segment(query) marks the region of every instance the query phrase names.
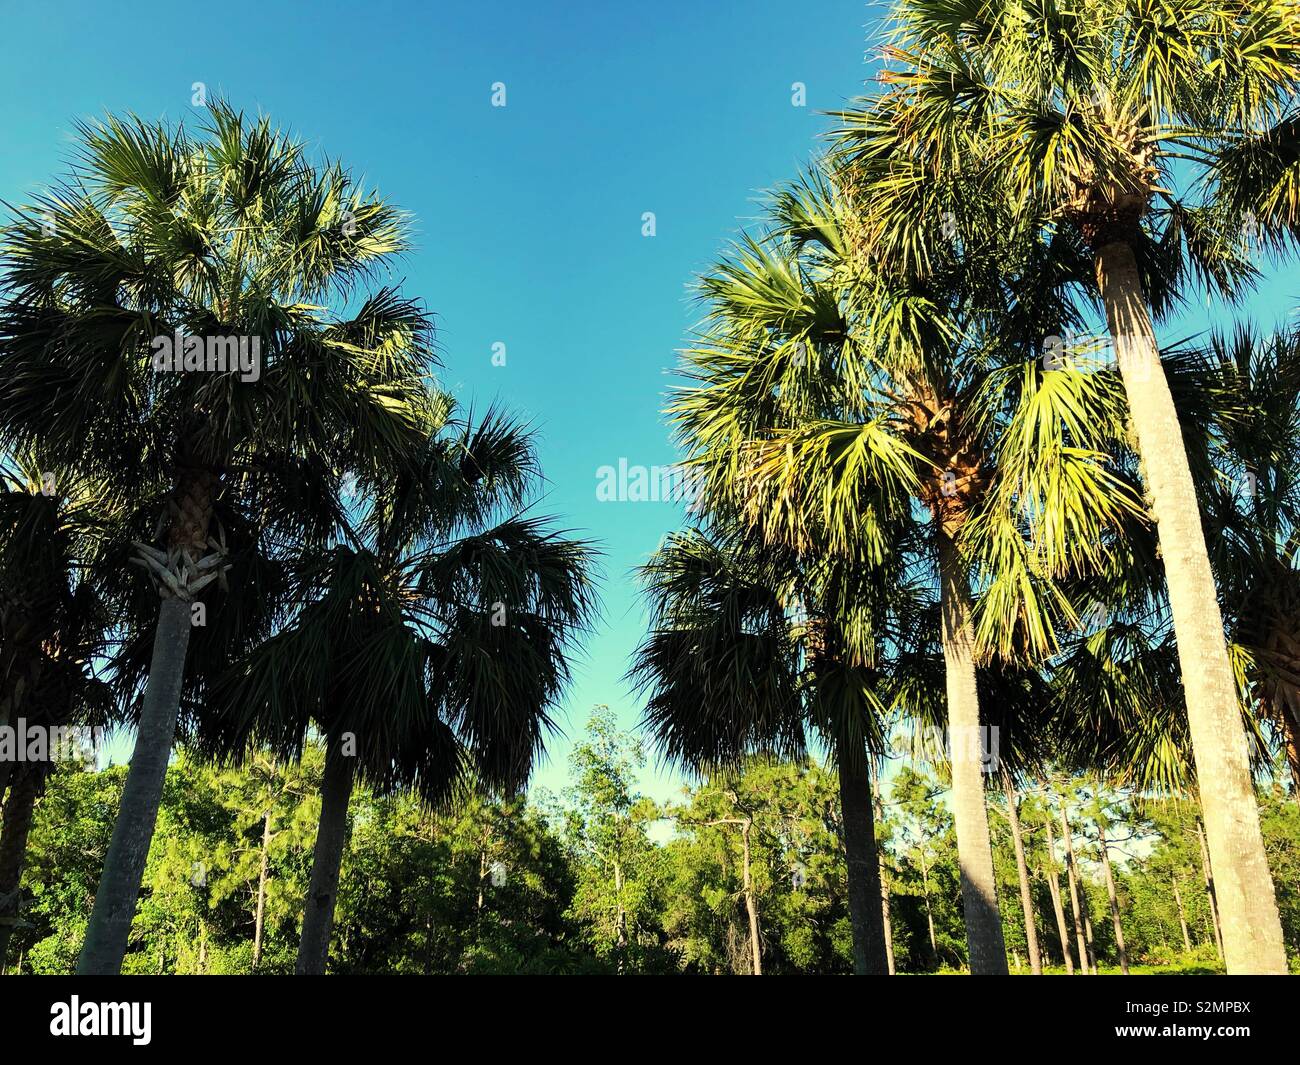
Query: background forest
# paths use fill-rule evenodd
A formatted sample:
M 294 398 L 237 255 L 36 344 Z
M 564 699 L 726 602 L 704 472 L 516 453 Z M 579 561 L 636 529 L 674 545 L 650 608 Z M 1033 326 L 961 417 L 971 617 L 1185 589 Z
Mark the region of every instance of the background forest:
M 633 777 L 645 758 L 641 743 L 598 707 L 572 757 L 567 791 L 504 802 L 468 797 L 446 812 L 433 813 L 409 796 L 354 795 L 330 967 L 337 973 L 751 973 L 755 962 L 748 912 L 752 906 L 763 973 L 847 973 L 853 971 L 837 781 L 823 766 L 753 762 L 736 776 L 687 788 L 678 802 L 661 806 L 637 794 Z M 239 771 L 218 770 L 183 756 L 171 767 L 124 972 L 189 974 L 292 973 L 317 819 L 323 752 L 313 745 L 299 766 L 259 756 Z M 1071 967 L 1081 973 L 1060 817 L 1069 818 L 1085 947 L 1097 972 L 1120 972 L 1100 837 L 1104 833 L 1130 971 L 1222 972 L 1194 804 L 1173 799 L 1148 802 L 1083 777 L 1058 776 L 1017 797 L 1036 934 L 1046 972 L 1065 972 L 1056 903 L 1061 906 Z M 893 964 L 898 973 L 961 971 L 967 957 L 952 820 L 937 773 L 904 765 L 882 781 L 877 824 Z M 9 972 L 72 973 L 81 944 L 126 768 L 116 765 L 100 772 L 65 767 L 51 782 L 31 835 L 24 920 L 11 940 Z M 1300 945 L 1300 805 L 1276 785 L 1259 793 L 1263 828 L 1293 970 Z M 989 805 L 1003 926 L 1013 974 L 1031 970 L 1005 795 Z

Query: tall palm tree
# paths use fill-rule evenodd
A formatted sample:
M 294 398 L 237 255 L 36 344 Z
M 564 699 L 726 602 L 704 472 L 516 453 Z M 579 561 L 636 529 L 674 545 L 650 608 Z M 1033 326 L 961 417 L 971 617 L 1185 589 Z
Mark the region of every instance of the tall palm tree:
M 200 133 L 129 118 L 81 126 L 76 164 L 66 181 L 13 215 L 0 248 L 0 441 L 33 450 L 47 469 L 103 476 L 128 494 L 165 486 L 166 497 L 137 552 L 161 596 L 131 766 L 78 968 L 83 973 L 116 973 L 121 966 L 177 724 L 196 597 L 223 574 L 226 527 L 213 516 L 220 508 L 248 514 L 252 497 L 298 463 L 346 454 L 358 463 L 396 463 L 430 420 L 422 378 L 432 362 L 430 318 L 419 306 L 386 287 L 365 295 L 364 284 L 406 246 L 406 223 L 393 207 L 358 186 L 338 163 L 312 164 L 301 145 L 263 118 L 250 120 L 224 104 L 213 103 Z
M 548 714 L 568 678 L 571 639 L 586 627 L 594 610 L 591 546 L 553 531 L 545 520 L 522 513 L 539 475 L 527 433 L 494 411 L 478 421 L 446 421 L 429 434 L 408 468 L 358 478 L 361 497 L 336 512 L 343 540 L 328 549 L 308 551 L 296 564 L 294 599 L 299 605 L 290 623 L 240 661 L 212 687 L 211 712 L 201 726 L 200 745 L 214 752 L 265 747 L 285 757 L 298 757 L 312 732 L 324 737 L 326 756 L 321 786 L 321 812 L 297 964 L 300 975 L 325 972 L 352 789 L 361 782 L 383 793 L 413 788 L 429 803 L 439 803 L 472 778 L 485 787 L 514 793 L 524 786 L 551 722 Z
M 101 729 L 113 716 L 108 685 L 96 674 L 94 660 L 106 652 L 113 613 L 111 591 L 94 574 L 105 542 L 112 539 L 114 506 L 97 484 L 49 480 L 29 461 L 11 460 L 0 467 L 0 725 L 46 731 L 44 758 L 30 762 L 21 750 L 0 761 L 0 797 L 4 797 L 0 850 L 0 966 L 3 970 L 8 941 L 19 915 L 20 886 L 35 805 L 58 758 L 93 758 L 93 744 L 82 742 L 89 737 L 55 731 L 68 728 Z
M 1133 489 L 1109 454 L 1123 435 L 1119 386 L 1113 374 L 1039 365 L 1035 337 L 1070 313 L 1052 297 L 1057 282 L 1045 244 L 1027 240 L 1017 247 L 1017 284 L 1006 284 L 973 242 L 950 246 L 929 275 L 890 273 L 874 260 L 856 207 L 836 190 L 834 172 L 814 175 L 777 194 L 770 229 L 761 239 L 746 237 L 734 255 L 703 281 L 711 312 L 703 342 L 686 353 L 694 387 L 682 391 L 672 408 L 693 462 L 701 469 L 706 500 L 725 499 L 770 540 L 805 549 L 812 543 L 878 565 L 896 550 L 898 527 L 915 527 L 910 561 L 918 582 L 937 585 L 948 729 L 953 741 L 953 791 L 972 972 L 1006 972 L 980 759 L 966 756 L 982 725 L 976 666 L 988 656 L 1032 660 L 1056 652 L 1058 627 L 1076 620 L 1070 598 L 1059 584 L 1067 574 L 1105 558 L 1106 545 L 1141 508 Z M 1007 201 L 987 200 L 987 223 L 1005 225 Z
M 883 571 L 809 559 L 746 536 L 742 527 L 721 523 L 707 533 L 697 528 L 671 535 L 641 571 L 652 609 L 652 629 L 638 650 L 629 676 L 647 695 L 645 722 L 669 759 L 698 773 L 739 771 L 752 756 L 806 759 L 810 732 L 822 738 L 838 769 L 855 974 L 888 973 L 871 789 L 871 761 L 883 751 L 887 629 L 904 594 L 890 587 Z
M 1227 416 L 1220 420 L 1213 457 L 1216 481 L 1203 493 L 1209 497 L 1207 529 L 1221 585 L 1230 643 L 1247 707 L 1277 735 L 1291 775 L 1293 794 L 1300 796 L 1300 456 L 1294 443 L 1300 436 L 1300 331 L 1293 328 L 1263 338 L 1244 326 L 1231 335 L 1212 337 L 1209 353 L 1225 371 L 1225 385 L 1233 402 Z
M 1122 377 L 1152 513 L 1158 529 L 1213 862 L 1222 872 L 1230 972 L 1285 972 L 1285 954 L 1249 771 L 1246 739 L 1238 720 L 1234 677 L 1181 427 L 1156 342 L 1153 321 L 1170 312 L 1193 280 L 1233 297 L 1255 273 L 1238 239 L 1243 229 L 1276 243 L 1300 233 L 1300 176 L 1294 94 L 1300 83 L 1300 27 L 1291 5 L 1275 0 L 1188 0 L 1173 7 L 1143 0 L 1095 0 L 1070 8 L 996 0 L 901 0 L 894 12 L 894 43 L 885 49 L 884 91 L 845 117 L 844 147 L 860 178 L 854 191 L 865 218 L 866 238 L 880 258 L 901 269 L 929 270 L 930 252 L 942 228 L 968 233 L 987 199 L 1006 200 L 1020 208 L 1002 233 L 1011 242 L 1030 232 L 1049 237 L 1061 270 L 1075 275 L 1080 306 L 1101 309 Z

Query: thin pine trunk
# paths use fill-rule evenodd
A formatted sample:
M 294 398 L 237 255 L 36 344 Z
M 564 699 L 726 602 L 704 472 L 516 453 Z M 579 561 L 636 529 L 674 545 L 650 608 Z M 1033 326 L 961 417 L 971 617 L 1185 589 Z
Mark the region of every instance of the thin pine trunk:
M 1185 952 L 1190 955 L 1192 946 L 1185 914 L 1185 910 L 1177 878 L 1175 877 L 1173 883 L 1173 887 Z
M 1108 846 L 1104 827 L 1098 823 L 1099 843 L 1116 943 L 1121 969 L 1124 975 L 1129 975 L 1129 966 L 1122 928 L 1116 888 L 1108 852 Z
M 622 901 L 623 881 L 621 865 L 616 858 L 614 868 L 617 908 L 616 921 L 617 945 L 621 956 L 628 944 L 626 916 Z
M 1098 970 L 1096 948 L 1090 914 L 1090 908 L 1086 888 L 1080 871 L 1078 875 L 1080 894 L 1083 905 L 1083 916 L 1088 955 L 1089 966 L 1091 975 L 1098 975 Z
M 838 769 L 848 885 L 848 899 L 855 975 L 887 975 L 889 970 L 880 902 L 879 868 L 876 847 L 870 776 L 865 750 L 850 750 L 842 743 L 838 752 Z
M 1225 960 L 1224 944 L 1213 869 L 1207 848 L 1205 836 L 1198 820 L 1196 828 L 1201 857 L 1205 889 L 1207 894 L 1216 948 L 1220 962 Z
M 12 777 L 8 796 L 3 809 L 3 829 L 0 833 L 0 974 L 4 973 L 9 941 L 20 913 L 21 881 L 27 850 L 27 844 L 44 767 L 36 764 L 21 765 Z
M 617 956 L 616 971 L 618 975 L 624 975 L 626 968 L 626 958 L 628 942 L 626 915 L 623 903 L 623 876 L 621 864 L 616 856 L 613 861 L 613 869 L 615 882 L 616 912 L 616 940 Z
M 1077 881 L 1072 844 L 1072 834 L 1068 821 L 1064 799 L 1062 800 L 1060 813 L 1062 833 L 1065 845 L 1065 861 L 1068 884 L 1072 906 L 1072 915 L 1077 944 L 1080 968 L 1085 975 L 1090 974 L 1090 958 L 1083 923 L 1079 889 Z
M 928 866 L 924 846 L 920 850 L 920 857 L 923 879 L 923 895 L 928 927 L 929 941 L 931 946 L 933 959 L 937 965 L 939 959 L 934 922 L 929 892 L 928 877 Z
M 1274 888 L 1266 857 L 1248 757 L 1248 748 L 1197 499 L 1176 408 L 1162 367 L 1133 249 L 1123 238 L 1098 246 L 1095 255 L 1096 276 L 1125 386 L 1145 480 L 1157 526 L 1184 689 L 1188 723 L 1206 827 L 1210 862 L 1217 872 L 1227 972 L 1286 974 L 1287 962 Z
M 1047 879 L 1055 916 L 1064 964 L 1068 975 L 1073 975 L 1075 970 L 1059 879 L 1055 866 L 1054 847 L 1055 843 L 1049 814 L 1045 822 L 1048 860 Z
M 878 874 L 881 892 L 882 926 L 889 975 L 896 975 L 896 963 L 892 937 L 892 921 L 889 886 L 884 861 L 884 849 L 878 845 L 876 848 L 878 861 Z M 883 822 L 883 809 L 880 798 L 879 777 L 873 781 L 872 791 L 873 797 L 873 815 L 876 822 Z
M 1029 875 L 1018 812 L 1018 797 L 1010 775 L 1005 768 L 1001 771 L 1008 809 L 1008 819 L 1012 835 L 1018 872 L 1021 902 L 1031 971 L 1036 975 L 1042 975 L 1042 963 L 1034 914 L 1034 909 Z
M 747 914 L 751 949 L 752 975 L 762 975 L 762 959 L 758 910 L 752 882 L 751 869 L 750 834 L 753 820 L 747 819 L 742 824 L 743 891 Z
M 161 603 L 135 746 L 77 968 L 78 975 L 115 975 L 120 973 L 155 826 L 167 768 L 174 741 L 191 623 L 189 603 L 170 596 Z
M 269 866 L 269 856 L 271 813 L 269 809 L 264 814 L 264 823 L 261 848 L 259 876 L 255 915 L 255 931 L 251 969 L 256 972 L 262 952 L 266 890 Z
M 342 859 L 347 839 L 347 819 L 354 774 L 352 758 L 343 754 L 336 740 L 330 740 L 320 789 L 321 811 L 314 851 L 309 889 L 304 912 L 296 971 L 297 975 L 323 975 L 326 969 Z
M 882 921 L 883 937 L 886 949 L 887 971 L 889 975 L 896 975 L 896 963 L 892 940 L 892 920 L 888 884 L 882 867 L 880 873 Z
M 968 581 L 957 548 L 946 532 L 939 532 L 938 553 L 942 608 L 942 637 L 945 665 L 952 776 L 952 794 L 971 975 L 1008 975 L 1008 964 L 997 897 L 993 858 L 984 793 L 983 764 L 976 754 L 977 744 L 973 742 L 981 733 Z
M 476 909 L 476 916 L 482 914 L 485 898 L 485 882 L 487 874 L 487 855 L 486 846 L 479 850 L 479 866 L 477 884 Z

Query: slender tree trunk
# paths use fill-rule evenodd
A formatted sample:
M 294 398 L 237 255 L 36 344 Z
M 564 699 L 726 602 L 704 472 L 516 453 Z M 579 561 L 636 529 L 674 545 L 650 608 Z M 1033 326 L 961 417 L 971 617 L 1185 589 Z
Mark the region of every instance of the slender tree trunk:
M 1192 946 L 1185 914 L 1185 910 L 1177 878 L 1173 879 L 1173 887 L 1185 952 L 1190 955 Z
M 1008 819 L 1012 834 L 1018 873 L 1022 908 L 1031 972 L 1036 975 L 1042 975 L 1042 965 L 1029 875 L 1018 812 L 1018 797 L 1009 773 L 1003 767 L 1002 777 L 1008 808 Z
M 889 976 L 896 975 L 896 963 L 892 937 L 892 921 L 889 884 L 886 872 L 883 846 L 876 845 L 878 871 L 881 893 L 882 921 L 883 938 L 886 950 L 887 968 Z M 883 823 L 883 809 L 880 798 L 879 777 L 873 780 L 872 790 L 873 798 L 873 815 L 875 822 Z
M 1054 838 L 1049 814 L 1045 821 L 1048 857 L 1047 878 L 1055 916 L 1064 964 L 1068 975 L 1074 975 L 1075 968 L 1070 946 L 1069 935 L 1058 876 L 1055 869 Z
M 614 865 L 617 910 L 616 922 L 617 945 L 621 953 L 627 947 L 627 938 L 626 915 L 622 901 L 623 879 L 621 865 L 616 858 Z
M 750 831 L 752 827 L 752 820 L 746 819 L 742 825 L 743 892 L 747 911 L 752 961 L 752 975 L 762 975 L 762 963 L 759 918 L 751 877 Z
M 1098 823 L 1099 842 L 1112 920 L 1121 969 L 1124 975 L 1129 975 L 1129 964 L 1122 929 L 1116 888 L 1108 852 L 1108 847 L 1104 827 Z
M 190 606 L 186 601 L 171 597 L 162 599 L 135 746 L 77 968 L 78 975 L 115 975 L 120 972 L 161 800 L 166 771 L 175 736 L 186 655 L 191 631 Z
M 264 824 L 261 848 L 260 864 L 255 915 L 255 933 L 251 966 L 252 971 L 256 971 L 260 960 L 262 950 L 267 877 L 268 878 L 271 813 L 269 809 L 264 813 Z
M 923 845 L 920 851 L 920 856 L 923 878 L 923 895 L 928 927 L 929 939 L 932 950 L 932 955 L 936 964 L 939 960 L 933 915 L 928 886 L 928 864 Z
M 1062 799 L 1060 814 L 1062 831 L 1065 845 L 1065 862 L 1073 914 L 1073 921 L 1081 970 L 1085 975 L 1090 973 L 1090 958 L 1082 920 L 1083 916 L 1072 848 L 1072 832 L 1069 825 L 1064 799 Z
M 616 855 L 613 862 L 613 868 L 615 880 L 616 903 L 617 909 L 616 916 L 617 956 L 616 971 L 618 975 L 624 975 L 626 966 L 626 950 L 628 943 L 626 914 L 623 903 L 623 877 L 621 865 Z
M 848 902 L 853 944 L 854 973 L 860 975 L 887 975 L 889 971 L 880 903 L 879 868 L 876 847 L 870 776 L 865 750 L 846 750 L 847 744 L 841 743 L 837 752 L 843 830 L 847 864 Z
M 1208 899 L 1215 944 L 1220 961 L 1225 961 L 1224 943 L 1212 864 L 1207 848 L 1205 836 L 1198 820 L 1196 828 L 1201 857 L 1205 887 Z
M 1094 939 L 1093 927 L 1091 923 L 1090 908 L 1087 891 L 1082 875 L 1081 868 L 1077 872 L 1081 899 L 1083 907 L 1083 915 L 1085 934 L 1088 952 L 1089 966 L 1091 975 L 1097 975 L 1098 971 L 1096 947 Z
M 1008 967 L 996 890 L 992 850 L 984 795 L 983 764 L 979 756 L 980 719 L 974 653 L 974 637 L 969 608 L 969 587 L 958 551 L 947 532 L 941 531 L 937 539 L 942 607 L 942 636 L 945 667 L 953 787 L 952 794 L 971 975 L 1007 975 Z
M 885 944 L 888 975 L 896 975 L 896 963 L 892 940 L 892 920 L 888 885 L 883 868 L 880 872 L 883 939 Z
M 1248 756 L 1248 747 L 1196 496 L 1179 420 L 1160 360 L 1133 250 L 1126 240 L 1116 240 L 1096 248 L 1096 276 L 1124 382 L 1148 491 L 1157 525 L 1186 700 L 1188 722 L 1212 865 L 1218 873 L 1227 972 L 1286 974 L 1287 963 L 1274 888 L 1266 858 Z
M 326 969 L 342 859 L 347 839 L 347 821 L 354 770 L 352 758 L 342 753 L 336 740 L 330 740 L 321 786 L 321 811 L 314 851 L 309 889 L 304 911 L 296 973 L 300 975 L 323 975 Z
M 0 833 L 0 974 L 4 973 L 9 941 L 20 914 L 21 881 L 27 850 L 27 844 L 44 767 L 37 764 L 25 764 L 12 776 L 9 795 L 3 809 L 3 829 Z

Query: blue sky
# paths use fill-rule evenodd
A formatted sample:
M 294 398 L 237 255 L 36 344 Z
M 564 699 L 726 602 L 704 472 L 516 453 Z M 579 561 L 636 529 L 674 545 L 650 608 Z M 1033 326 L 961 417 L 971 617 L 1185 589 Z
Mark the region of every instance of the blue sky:
M 21 202 L 65 169 L 74 121 L 129 110 L 148 118 L 199 118 L 191 104 L 193 82 L 251 112 L 262 111 L 351 168 L 415 216 L 417 247 L 398 268 L 406 291 L 421 296 L 438 315 L 446 383 L 480 408 L 495 398 L 536 423 L 549 490 L 542 509 L 604 544 L 604 611 L 559 718 L 569 738 L 579 734 L 590 706 L 607 702 L 630 727 L 640 713 L 622 678 L 645 621 L 629 575 L 680 518 L 672 503 L 596 501 L 596 469 L 603 465 L 665 466 L 675 459 L 660 412 L 676 356 L 697 317 L 687 286 L 757 210 L 759 192 L 793 176 L 827 125 L 817 111 L 836 108 L 860 90 L 872 11 L 860 0 L 614 3 L 576 2 L 301 4 L 224 2 L 213 8 L 146 1 L 127 4 L 78 3 L 8 5 L 0 55 L 0 97 L 5 103 L 0 199 Z M 553 789 L 564 785 L 568 739 L 554 741 L 536 782 Z M 647 792 L 665 798 L 678 778 L 650 767 L 643 780 Z M 791 106 L 792 83 L 806 84 L 806 107 Z M 642 237 L 642 213 L 655 212 L 656 236 Z M 495 82 L 506 84 L 506 107 L 490 106 Z M 506 345 L 506 366 L 491 365 L 492 344 Z
M 675 459 L 660 412 L 676 356 L 698 315 L 687 292 L 691 281 L 757 211 L 758 194 L 795 174 L 828 124 L 818 111 L 836 108 L 861 90 L 878 11 L 859 0 L 616 3 L 558 2 L 311 4 L 224 2 L 216 9 L 148 1 L 124 5 L 77 3 L 7 5 L 5 35 L 0 41 L 0 97 L 5 103 L 0 200 L 23 201 L 65 168 L 74 120 L 131 110 L 147 118 L 200 118 L 190 101 L 195 81 L 248 111 L 262 111 L 354 170 L 414 216 L 418 247 L 398 268 L 406 292 L 423 297 L 438 316 L 446 384 L 480 409 L 494 399 L 535 422 L 549 487 L 543 509 L 604 545 L 604 611 L 559 718 L 569 738 L 579 734 L 590 706 L 607 702 L 630 728 L 640 713 L 622 678 L 645 621 L 630 574 L 681 517 L 670 503 L 597 501 L 596 470 L 603 465 L 665 466 Z M 1275 272 L 1253 306 L 1269 326 L 1294 304 L 1295 282 Z M 536 782 L 553 790 L 564 785 L 568 739 L 554 741 Z M 1165 336 L 1187 335 L 1223 314 L 1198 307 Z M 649 794 L 666 798 L 678 778 L 651 767 L 642 781 Z M 806 107 L 791 106 L 794 82 L 806 84 Z M 655 213 L 656 236 L 642 237 L 643 212 Z M 506 107 L 492 107 L 492 86 L 506 87 Z M 506 366 L 491 365 L 495 343 L 505 344 Z

